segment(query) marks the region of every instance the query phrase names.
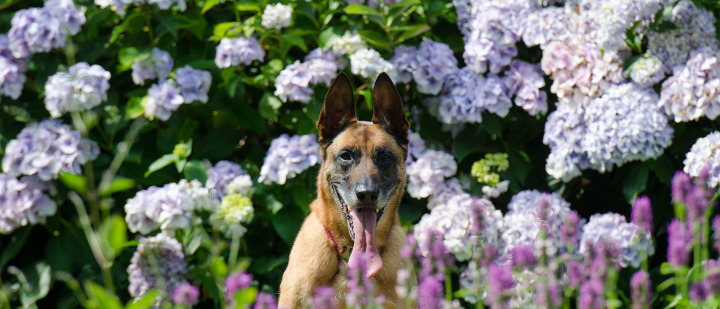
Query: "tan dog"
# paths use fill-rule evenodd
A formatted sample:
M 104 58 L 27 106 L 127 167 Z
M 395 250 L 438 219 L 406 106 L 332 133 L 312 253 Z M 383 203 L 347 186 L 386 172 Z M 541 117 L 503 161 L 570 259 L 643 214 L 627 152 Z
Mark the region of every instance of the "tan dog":
M 409 124 L 405 116 L 402 101 L 390 78 L 383 72 L 377 79 L 372 93 L 373 111 L 372 122 L 357 121 L 352 87 L 347 76 L 342 73 L 335 78 L 328 92 L 317 124 L 323 160 L 317 180 L 318 198 L 310 204 L 311 212 L 305 220 L 294 243 L 280 288 L 279 305 L 289 308 L 302 308 L 317 286 L 331 286 L 335 289 L 337 297 L 343 305 L 347 282 L 346 273 L 348 264 L 355 265 L 361 262 L 360 256 L 363 252 L 367 258 L 367 276 L 374 282 L 378 293 L 386 296 L 385 308 L 403 308 L 406 304 L 395 292 L 397 271 L 406 265 L 399 252 L 406 243 L 406 236 L 399 224 L 398 209 L 406 185 L 405 162 L 407 153 Z M 347 261 L 340 253 L 346 244 L 354 247 Z

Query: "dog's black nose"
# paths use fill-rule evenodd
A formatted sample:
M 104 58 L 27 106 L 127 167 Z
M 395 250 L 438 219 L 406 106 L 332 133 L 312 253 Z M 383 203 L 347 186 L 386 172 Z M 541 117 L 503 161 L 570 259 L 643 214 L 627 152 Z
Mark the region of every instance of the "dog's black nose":
M 373 186 L 363 185 L 358 185 L 355 190 L 357 198 L 360 203 L 375 203 L 378 199 L 379 191 L 377 187 Z

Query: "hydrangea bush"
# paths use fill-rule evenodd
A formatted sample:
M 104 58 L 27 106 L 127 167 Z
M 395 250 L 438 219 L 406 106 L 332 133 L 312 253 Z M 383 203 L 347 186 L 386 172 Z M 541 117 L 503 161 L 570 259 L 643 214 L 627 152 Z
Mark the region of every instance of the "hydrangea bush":
M 359 119 L 371 119 L 372 82 L 381 72 L 389 73 L 403 99 L 410 124 L 406 187 L 398 217 L 408 236 L 396 290 L 408 307 L 433 308 L 712 308 L 720 306 L 720 213 L 716 209 L 720 178 L 720 47 L 716 25 L 720 10 L 714 1 L 666 0 L 452 0 L 371 0 L 273 1 L 249 0 L 6 0 L 0 4 L 0 116 L 0 308 L 190 308 L 277 308 L 276 296 L 294 239 L 316 193 L 315 181 L 322 158 L 315 125 L 331 80 L 341 71 L 351 76 Z M 336 300 L 332 287 L 317 287 L 306 308 L 381 308 L 386 297 L 371 295 L 376 289 L 360 264 L 347 268 L 347 297 Z

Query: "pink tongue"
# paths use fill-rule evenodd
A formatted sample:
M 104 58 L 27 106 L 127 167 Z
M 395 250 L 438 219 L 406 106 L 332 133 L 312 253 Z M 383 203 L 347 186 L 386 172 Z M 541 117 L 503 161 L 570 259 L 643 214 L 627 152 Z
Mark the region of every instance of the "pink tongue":
M 366 262 L 367 270 L 366 277 L 370 278 L 376 275 L 382 267 L 382 259 L 375 245 L 375 231 L 377 216 L 374 210 L 367 208 L 356 209 L 351 210 L 351 215 L 353 220 L 354 232 L 355 237 L 352 251 L 348 261 L 349 267 L 354 268 L 360 266 L 360 263 Z

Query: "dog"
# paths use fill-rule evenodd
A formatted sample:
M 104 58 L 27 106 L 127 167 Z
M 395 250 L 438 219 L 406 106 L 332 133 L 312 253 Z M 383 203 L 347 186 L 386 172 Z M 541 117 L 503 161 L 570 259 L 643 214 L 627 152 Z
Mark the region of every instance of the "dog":
M 290 308 L 302 308 L 317 286 L 329 286 L 335 289 L 335 296 L 343 308 L 347 284 L 346 270 L 348 266 L 355 266 L 366 261 L 366 277 L 374 282 L 377 295 L 381 294 L 385 296 L 384 308 L 405 308 L 405 301 L 395 293 L 397 271 L 406 266 L 406 260 L 401 258 L 400 250 L 406 243 L 406 236 L 399 223 L 398 210 L 406 185 L 405 162 L 408 149 L 408 135 L 409 123 L 405 115 L 402 100 L 389 76 L 383 72 L 377 78 L 372 92 L 373 114 L 371 122 L 357 120 L 352 86 L 345 73 L 340 73 L 332 82 L 324 101 L 317 125 L 322 156 L 322 162 L 317 179 L 317 197 L 310 205 L 311 212 L 305 219 L 293 245 L 280 287 L 279 306 Z

